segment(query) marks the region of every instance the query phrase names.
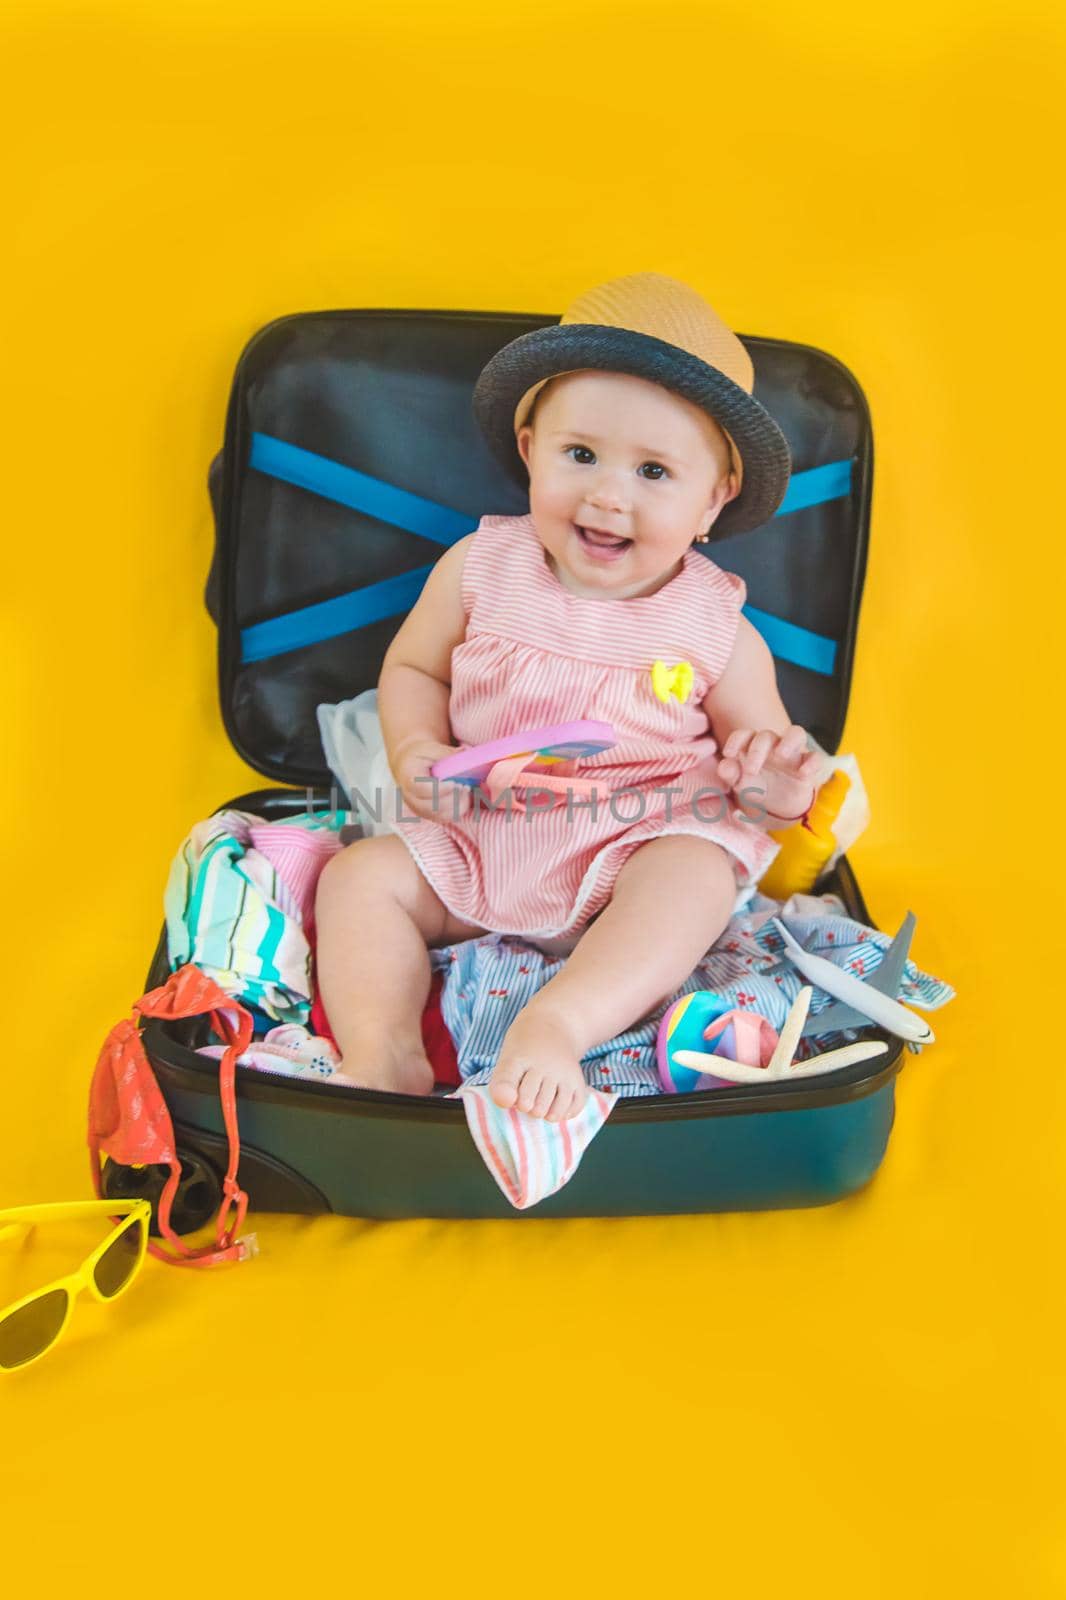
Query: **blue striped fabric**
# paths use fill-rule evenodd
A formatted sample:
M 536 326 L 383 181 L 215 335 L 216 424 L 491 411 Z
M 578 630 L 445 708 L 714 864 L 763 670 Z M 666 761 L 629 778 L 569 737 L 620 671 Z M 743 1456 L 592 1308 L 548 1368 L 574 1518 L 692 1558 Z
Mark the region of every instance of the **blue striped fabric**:
M 589 1086 L 631 1097 L 661 1093 L 655 1049 L 658 1024 L 670 1003 L 694 990 L 713 990 L 725 997 L 730 1008 L 755 1010 L 779 1030 L 805 980 L 782 952 L 782 942 L 768 918 L 780 912 L 780 903 L 755 893 L 749 906 L 737 913 L 686 982 L 647 1019 L 591 1050 L 581 1062 Z M 462 1081 L 487 1084 L 509 1025 L 529 1000 L 563 964 L 512 936 L 493 934 L 431 952 L 431 963 L 445 973 L 441 999 L 442 1017 L 455 1043 Z M 787 928 L 804 948 L 859 976 L 869 976 L 878 968 L 892 939 L 847 917 L 837 896 L 824 895 L 825 915 L 787 915 Z M 936 1009 L 955 997 L 953 989 L 907 960 L 896 998 L 923 1011 Z M 802 1039 L 797 1061 L 847 1041 L 850 1036 L 839 1030 Z M 815 989 L 811 1016 L 835 1003 L 824 991 Z

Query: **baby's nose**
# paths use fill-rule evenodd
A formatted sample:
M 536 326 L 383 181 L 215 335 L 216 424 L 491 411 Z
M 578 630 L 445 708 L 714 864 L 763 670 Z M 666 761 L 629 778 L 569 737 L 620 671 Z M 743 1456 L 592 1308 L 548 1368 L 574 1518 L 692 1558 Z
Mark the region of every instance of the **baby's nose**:
M 618 474 L 604 474 L 604 476 L 596 481 L 588 495 L 589 503 L 600 509 L 609 509 L 620 510 L 626 506 L 626 497 Z

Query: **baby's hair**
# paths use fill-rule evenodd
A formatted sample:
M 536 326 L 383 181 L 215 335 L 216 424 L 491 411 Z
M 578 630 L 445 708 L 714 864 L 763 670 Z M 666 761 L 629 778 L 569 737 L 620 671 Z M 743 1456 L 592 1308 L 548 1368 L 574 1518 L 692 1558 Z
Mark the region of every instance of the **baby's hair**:
M 533 401 L 525 419 L 525 426 L 532 426 L 534 421 L 535 414 L 542 397 L 548 393 L 557 379 L 553 377 L 549 379 L 534 397 Z

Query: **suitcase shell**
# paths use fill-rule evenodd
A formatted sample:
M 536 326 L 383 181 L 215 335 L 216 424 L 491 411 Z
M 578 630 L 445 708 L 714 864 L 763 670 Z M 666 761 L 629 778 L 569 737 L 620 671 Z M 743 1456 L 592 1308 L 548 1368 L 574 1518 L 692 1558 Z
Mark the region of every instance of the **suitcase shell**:
M 373 309 L 302 313 L 269 322 L 244 347 L 233 378 L 223 448 L 208 471 L 217 538 L 205 599 L 219 630 L 219 692 L 226 730 L 240 755 L 273 785 L 225 802 L 273 820 L 332 806 L 337 792 L 320 747 L 315 708 L 374 686 L 385 650 L 445 542 L 476 526 L 482 513 L 523 514 L 529 502 L 488 454 L 469 405 L 478 372 L 493 353 L 516 336 L 559 319 L 518 314 Z M 902 1043 L 872 1026 L 861 1036 L 885 1039 L 889 1054 L 820 1078 L 621 1100 L 565 1188 L 526 1211 L 515 1211 L 498 1189 L 471 1140 L 461 1103 L 435 1094 L 426 1099 L 338 1087 L 237 1067 L 242 1182 L 253 1209 L 376 1217 L 545 1217 L 683 1213 L 818 1205 L 852 1194 L 877 1172 L 891 1130 Z M 741 335 L 755 363 L 755 392 L 786 433 L 794 462 L 789 492 L 776 517 L 756 530 L 708 545 L 715 562 L 748 581 L 748 615 L 772 645 L 784 703 L 827 750 L 836 750 L 846 711 L 867 547 L 873 456 L 869 410 L 854 376 L 832 356 L 804 344 Z M 201 1226 L 217 1207 L 227 1152 L 215 1061 L 195 1053 L 209 1039 L 205 1020 L 147 1024 L 143 1040 L 175 1125 L 183 1172 L 172 1223 L 182 1233 Z M 158 1192 L 164 1174 L 107 1164 L 103 1186 L 109 1195 Z M 839 892 L 852 917 L 873 925 L 848 862 L 843 858 L 818 887 Z M 158 987 L 169 975 L 164 926 L 144 987 Z

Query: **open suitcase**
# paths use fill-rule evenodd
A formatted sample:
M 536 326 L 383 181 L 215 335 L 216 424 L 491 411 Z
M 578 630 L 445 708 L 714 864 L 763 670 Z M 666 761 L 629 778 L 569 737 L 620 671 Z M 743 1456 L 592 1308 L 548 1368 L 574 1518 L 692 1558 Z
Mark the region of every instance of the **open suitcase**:
M 236 364 L 223 447 L 207 475 L 217 534 L 206 602 L 219 630 L 219 688 L 225 727 L 237 750 L 271 785 L 225 803 L 273 819 L 330 806 L 336 792 L 322 752 L 315 708 L 375 686 L 383 654 L 443 546 L 476 527 L 482 513 L 523 514 L 529 504 L 488 453 L 470 409 L 475 379 L 490 356 L 519 334 L 558 321 L 554 316 L 371 309 L 295 314 L 270 322 L 250 340 Z M 676 1213 L 815 1205 L 844 1197 L 869 1181 L 882 1159 L 892 1124 L 902 1042 L 872 1027 L 863 1036 L 885 1039 L 889 1054 L 821 1077 L 620 1101 L 567 1186 L 528 1211 L 512 1210 L 474 1148 L 460 1101 L 436 1095 L 424 1099 L 294 1080 L 237 1067 L 241 1183 L 253 1209 L 379 1217 L 549 1217 Z M 872 482 L 872 438 L 867 404 L 851 372 L 822 350 L 786 341 L 744 336 L 755 366 L 755 392 L 789 438 L 794 475 L 778 515 L 757 530 L 708 546 L 716 562 L 748 582 L 747 614 L 770 644 L 788 711 L 828 750 L 836 751 L 844 721 L 865 565 Z M 171 1218 L 178 1233 L 198 1228 L 216 1211 L 227 1152 L 215 1061 L 194 1052 L 212 1038 L 203 1020 L 147 1023 L 142 1039 L 174 1123 L 183 1174 Z M 102 1178 L 106 1195 L 158 1192 L 166 1173 L 108 1163 Z M 845 859 L 818 887 L 835 890 L 858 921 L 871 919 Z M 144 987 L 161 986 L 169 975 L 164 927 Z

